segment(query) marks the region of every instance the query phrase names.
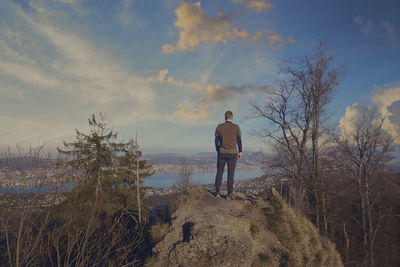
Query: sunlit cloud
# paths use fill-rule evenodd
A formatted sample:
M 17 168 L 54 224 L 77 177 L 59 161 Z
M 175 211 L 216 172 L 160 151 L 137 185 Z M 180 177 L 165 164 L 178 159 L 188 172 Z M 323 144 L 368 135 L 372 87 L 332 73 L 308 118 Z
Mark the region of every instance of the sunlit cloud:
M 166 114 L 164 117 L 169 120 L 180 123 L 190 125 L 200 124 L 204 124 L 209 116 L 210 114 L 207 107 L 198 107 L 195 103 L 191 103 L 189 104 L 178 104 L 178 108 L 174 113 L 170 114 Z
M 203 86 L 196 82 L 192 82 L 186 83 L 182 80 L 179 80 L 171 76 L 167 76 L 169 72 L 168 69 L 163 69 L 159 71 L 157 76 L 152 77 L 148 78 L 148 81 L 153 83 L 155 82 L 163 84 L 166 84 L 177 87 L 183 87 L 194 88 L 199 90 L 203 90 Z
M 174 86 L 178 86 L 180 87 L 184 86 L 184 82 L 181 80 L 177 80 L 173 77 L 167 77 L 168 71 L 168 69 L 164 69 L 159 71 L 158 76 L 154 77 L 151 77 L 147 80 L 150 82 L 156 82 L 169 84 Z
M 284 47 L 284 41 L 282 37 L 277 34 L 270 34 L 272 35 L 267 35 L 267 40 L 268 38 L 269 44 L 271 49 L 277 49 L 275 50 L 283 49 Z
M 243 5 L 250 11 L 256 13 L 260 13 L 266 11 L 267 11 L 272 8 L 272 3 L 268 2 L 270 1 L 262 0 L 230 0 L 232 3 L 237 4 Z
M 256 41 L 260 39 L 262 35 L 262 32 L 258 32 L 254 34 L 250 34 L 247 29 L 244 28 L 240 29 L 231 21 L 232 15 L 228 16 L 229 15 L 220 14 L 214 17 L 211 17 L 205 13 L 201 6 L 201 2 L 190 3 L 182 2 L 180 6 L 175 11 L 177 19 L 173 25 L 178 28 L 179 34 L 179 39 L 175 45 L 169 44 L 164 44 L 162 47 L 162 53 L 169 54 L 179 51 L 192 51 L 197 48 L 200 44 L 205 42 L 218 43 L 226 43 L 227 41 L 242 40 L 251 40 Z M 263 5 L 264 1 L 249 1 L 248 4 L 251 2 L 254 7 Z M 274 36 L 272 36 L 274 44 L 281 41 Z M 280 43 L 278 47 L 282 46 Z
M 247 1 L 246 4 L 245 4 L 247 8 L 255 12 L 256 13 L 260 13 L 264 11 L 266 11 L 272 8 L 272 4 L 267 1 L 263 0 L 251 0 Z

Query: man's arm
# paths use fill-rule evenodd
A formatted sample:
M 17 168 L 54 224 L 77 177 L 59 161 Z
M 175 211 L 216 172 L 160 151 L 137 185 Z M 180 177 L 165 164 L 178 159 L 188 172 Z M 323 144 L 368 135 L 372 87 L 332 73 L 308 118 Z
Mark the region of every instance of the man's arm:
M 237 136 L 237 142 L 239 153 L 242 153 L 242 141 L 241 136 Z
M 215 133 L 215 147 L 217 152 L 219 152 L 219 149 L 222 143 L 222 141 L 219 135 L 218 127 L 217 126 Z
M 241 136 L 237 136 L 237 143 L 239 152 L 238 156 L 239 160 L 242 156 L 242 141 Z
M 239 160 L 242 156 L 242 146 L 241 131 L 239 126 L 238 125 L 237 141 L 238 148 L 239 152 L 238 156 Z
M 219 136 L 215 136 L 215 146 L 217 153 L 219 150 L 219 148 L 221 144 L 220 139 L 220 137 Z

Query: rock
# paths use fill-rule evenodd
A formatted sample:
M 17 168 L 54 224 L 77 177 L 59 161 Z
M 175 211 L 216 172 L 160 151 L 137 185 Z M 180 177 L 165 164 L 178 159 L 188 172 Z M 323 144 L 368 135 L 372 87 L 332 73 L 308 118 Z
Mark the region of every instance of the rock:
M 262 211 L 273 209 L 267 200 L 254 198 L 252 202 L 247 201 L 245 196 L 229 201 L 215 197 L 207 191 L 202 191 L 197 198 L 189 201 L 179 208 L 173 215 L 170 230 L 163 240 L 156 245 L 153 250 L 155 256 L 150 266 L 180 266 L 184 267 L 201 266 L 238 266 L 242 267 L 251 266 L 278 266 L 290 262 L 291 253 L 275 234 L 268 229 L 268 222 L 271 218 Z M 307 255 L 310 259 L 311 266 L 343 266 L 339 258 L 336 263 L 325 261 L 318 265 L 317 254 L 322 252 L 316 249 L 315 255 Z M 328 253 L 338 254 L 332 244 Z

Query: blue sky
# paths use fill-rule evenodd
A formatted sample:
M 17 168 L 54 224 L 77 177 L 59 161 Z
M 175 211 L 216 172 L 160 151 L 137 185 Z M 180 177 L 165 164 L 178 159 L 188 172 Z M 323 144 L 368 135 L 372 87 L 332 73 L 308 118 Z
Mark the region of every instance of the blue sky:
M 119 131 L 119 136 L 126 140 L 134 136 L 138 128 L 140 146 L 144 153 L 213 151 L 213 136 L 216 125 L 223 121 L 223 113 L 228 109 L 234 112 L 234 121 L 242 127 L 244 150 L 257 150 L 266 146 L 263 142 L 250 134 L 251 129 L 264 125 L 262 121 L 251 119 L 251 102 L 263 100 L 262 88 L 277 79 L 277 64 L 286 59 L 306 54 L 316 49 L 320 41 L 326 42 L 329 51 L 337 55 L 336 64 L 344 66 L 345 74 L 335 92 L 329 107 L 331 123 L 339 125 L 351 124 L 356 116 L 364 107 L 372 105 L 389 118 L 385 126 L 393 135 L 400 134 L 400 30 L 400 1 L 320 1 L 314 0 L 296 1 L 236 0 L 190 1 L 167 0 L 163 1 L 128 0 L 103 1 L 99 0 L 47 0 L 16 1 L 2 0 L 0 4 L 0 130 L 0 147 L 17 144 L 24 146 L 46 143 L 50 150 L 74 136 L 75 128 L 88 131 L 87 119 L 93 114 L 103 113 L 112 127 Z

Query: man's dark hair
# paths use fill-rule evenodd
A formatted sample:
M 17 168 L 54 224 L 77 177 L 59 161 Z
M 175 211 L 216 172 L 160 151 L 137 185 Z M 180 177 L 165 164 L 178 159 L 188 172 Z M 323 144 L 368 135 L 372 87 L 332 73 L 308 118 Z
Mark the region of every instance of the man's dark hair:
M 233 119 L 233 113 L 230 111 L 226 111 L 225 114 L 225 120 L 232 119 Z

